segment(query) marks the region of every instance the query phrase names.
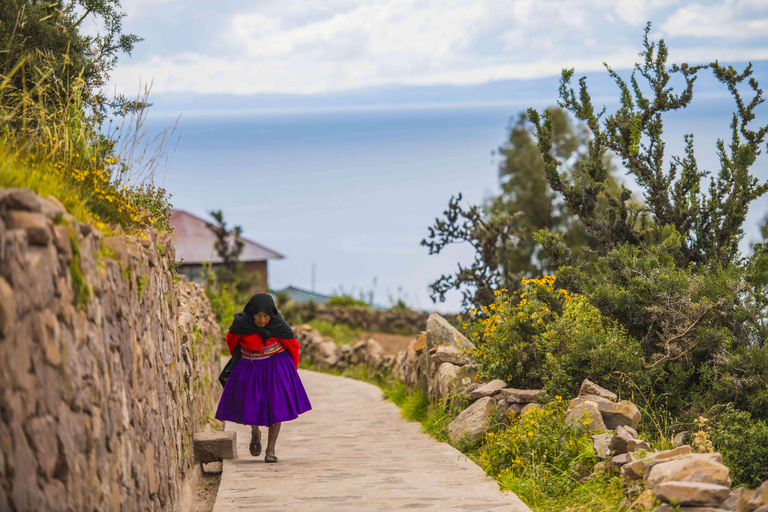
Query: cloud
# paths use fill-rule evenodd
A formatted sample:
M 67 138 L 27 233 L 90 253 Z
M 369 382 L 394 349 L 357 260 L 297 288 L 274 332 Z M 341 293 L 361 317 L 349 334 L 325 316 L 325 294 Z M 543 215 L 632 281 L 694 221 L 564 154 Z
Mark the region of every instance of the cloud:
M 727 0 L 722 3 L 714 5 L 702 5 L 698 3 L 693 3 L 682 7 L 673 14 L 661 25 L 661 29 L 666 36 L 685 36 L 699 38 L 752 39 L 759 38 L 764 40 L 768 30 L 768 3 L 763 0 Z
M 123 0 L 120 2 L 122 11 L 126 13 L 126 18 L 130 20 L 144 15 L 161 4 L 167 4 L 176 3 L 180 0 Z
M 314 0 L 265 0 L 255 9 L 224 11 L 216 21 L 223 27 L 210 43 L 182 53 L 164 54 L 159 44 L 138 63 L 119 67 L 112 76 L 119 90 L 129 93 L 137 90 L 137 79 L 154 80 L 154 92 L 177 92 L 246 94 L 265 93 L 314 93 L 393 84 L 466 84 L 513 78 L 535 78 L 557 74 L 564 67 L 576 67 L 583 71 L 598 69 L 605 60 L 617 69 L 629 67 L 637 60 L 643 24 L 651 18 L 676 54 L 696 55 L 698 61 L 766 58 L 764 48 L 768 47 L 768 4 L 763 0 L 727 0 L 707 5 L 679 0 L 511 0 Z M 146 0 L 130 0 L 131 4 L 140 8 Z

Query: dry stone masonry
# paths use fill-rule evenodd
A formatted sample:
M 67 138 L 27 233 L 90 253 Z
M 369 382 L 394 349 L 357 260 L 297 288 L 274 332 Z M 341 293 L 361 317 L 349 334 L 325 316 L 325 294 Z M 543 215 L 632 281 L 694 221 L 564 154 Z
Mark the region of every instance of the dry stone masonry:
M 428 317 L 428 313 L 406 309 L 399 310 L 395 309 L 382 310 L 357 307 L 348 307 L 317 305 L 316 319 L 332 323 L 342 323 L 355 328 L 359 328 L 369 331 L 412 334 L 416 334 L 421 330 Z
M 28 511 L 133 510 L 184 510 L 185 482 L 193 467 L 192 441 L 195 430 L 205 430 L 208 416 L 218 397 L 215 382 L 219 331 L 206 296 L 198 285 L 173 281 L 174 248 L 170 236 L 146 226 L 143 238 L 119 234 L 107 237 L 92 226 L 76 222 L 55 199 L 42 199 L 26 189 L 0 189 L 0 440 L 0 510 Z

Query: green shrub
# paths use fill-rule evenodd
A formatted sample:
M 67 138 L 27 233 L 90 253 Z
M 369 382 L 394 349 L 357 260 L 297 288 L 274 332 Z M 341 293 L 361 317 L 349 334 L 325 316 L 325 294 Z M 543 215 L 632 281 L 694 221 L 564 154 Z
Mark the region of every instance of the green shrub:
M 422 390 L 416 390 L 415 391 L 407 395 L 401 406 L 403 413 L 403 417 L 410 420 L 420 422 L 424 421 L 427 417 L 429 412 L 430 404 L 428 397 Z
M 733 402 L 736 408 L 749 412 L 755 419 L 768 420 L 768 385 L 765 378 L 768 374 L 768 346 L 737 346 L 719 355 L 709 364 L 699 369 L 702 376 L 701 394 L 703 403 L 700 409 L 705 410 L 713 404 L 719 404 Z
M 222 338 L 225 337 L 236 313 L 236 308 L 229 291 L 225 288 L 220 288 L 209 285 L 205 286 L 205 292 L 211 304 L 212 310 L 219 326 Z
M 506 472 L 516 476 L 535 476 L 540 479 L 557 481 L 560 489 L 553 489 L 553 492 L 566 492 L 572 481 L 573 472 L 571 468 L 575 465 L 591 469 L 598 460 L 593 448 L 590 435 L 573 428 L 565 422 L 566 403 L 559 397 L 539 408 L 533 408 L 512 421 L 508 429 L 488 433 L 480 457 L 481 465 L 488 474 L 500 477 Z
M 734 485 L 743 485 L 752 489 L 768 478 L 768 426 L 763 420 L 753 421 L 749 413 L 735 409 L 732 404 L 726 404 L 723 410 L 714 416 L 710 436 L 714 449 L 722 453 L 724 462 L 730 470 L 730 474 Z
M 334 295 L 327 300 L 326 305 L 329 306 L 354 307 L 368 308 L 371 307 L 364 300 L 357 299 L 352 296 L 348 294 L 343 294 L 339 295 Z
M 467 314 L 474 315 L 475 319 L 465 323 L 462 327 L 477 347 L 471 354 L 480 367 L 479 376 L 484 379 L 501 379 L 513 386 L 526 388 L 539 387 L 541 382 L 539 369 L 543 362 L 543 355 L 538 346 L 541 336 L 548 330 L 548 325 L 558 317 L 568 297 L 564 290 L 560 293 L 553 288 L 554 276 L 545 276 L 538 279 L 522 280 L 522 291 L 518 297 L 516 293 L 510 296 L 505 289 L 494 292 L 496 301 L 480 310 L 472 309 Z
M 569 296 L 573 297 L 567 304 L 562 315 L 551 324 L 548 330 L 540 336 L 540 346 L 545 355 L 542 371 L 542 381 L 550 395 L 575 396 L 584 379 L 588 378 L 615 392 L 622 394 L 627 390 L 627 380 L 624 376 L 629 376 L 634 382 L 646 387 L 645 377 L 640 364 L 641 350 L 640 345 L 634 338 L 628 337 L 616 322 L 605 317 L 582 296 Z
M 308 322 L 308 323 L 312 328 L 316 330 L 323 336 L 332 338 L 336 344 L 343 345 L 347 345 L 351 344 L 359 339 L 363 332 L 361 328 L 354 328 L 344 324 L 337 324 L 325 321 L 315 319 Z
M 392 401 L 396 405 L 401 406 L 403 402 L 404 402 L 408 395 L 407 391 L 407 387 L 404 383 L 398 382 L 390 382 L 389 385 L 384 388 L 384 398 Z

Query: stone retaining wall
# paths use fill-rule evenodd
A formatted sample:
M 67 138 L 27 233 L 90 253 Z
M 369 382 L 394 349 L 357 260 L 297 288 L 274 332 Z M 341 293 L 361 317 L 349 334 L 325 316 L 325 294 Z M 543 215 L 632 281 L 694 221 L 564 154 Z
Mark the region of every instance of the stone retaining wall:
M 423 329 L 429 315 L 428 312 L 408 310 L 382 310 L 357 307 L 347 307 L 318 305 L 310 307 L 306 305 L 293 305 L 297 310 L 297 315 L 305 321 L 316 319 L 332 323 L 343 324 L 369 331 L 384 332 L 396 334 L 417 334 Z
M 169 235 L 147 227 L 143 238 L 121 235 L 106 238 L 92 226 L 76 222 L 55 200 L 43 200 L 26 189 L 0 190 L 0 450 L 0 510 L 30 511 L 99 510 L 183 510 L 185 476 L 193 474 L 193 432 L 204 429 L 218 397 L 216 352 L 219 331 L 207 299 L 199 286 L 173 279 L 175 252 Z

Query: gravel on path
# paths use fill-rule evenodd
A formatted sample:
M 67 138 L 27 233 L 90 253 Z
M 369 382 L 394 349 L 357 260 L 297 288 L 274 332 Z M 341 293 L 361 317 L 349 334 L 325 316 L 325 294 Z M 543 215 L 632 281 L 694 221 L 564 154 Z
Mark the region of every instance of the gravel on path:
M 222 478 L 213 512 L 250 511 L 390 511 L 397 510 L 530 512 L 529 508 L 512 493 L 500 491 L 495 481 L 487 477 L 479 467 L 455 449 L 420 431 L 420 424 L 402 419 L 398 406 L 382 399 L 380 389 L 368 383 L 300 369 L 300 375 L 314 408 L 294 421 L 283 423 L 276 449 L 279 463 L 264 464 L 264 454 L 255 458 L 249 454 L 250 427 L 227 422 L 226 430 L 236 429 L 239 459 L 224 461 Z M 266 428 L 262 428 L 262 437 L 266 442 Z

